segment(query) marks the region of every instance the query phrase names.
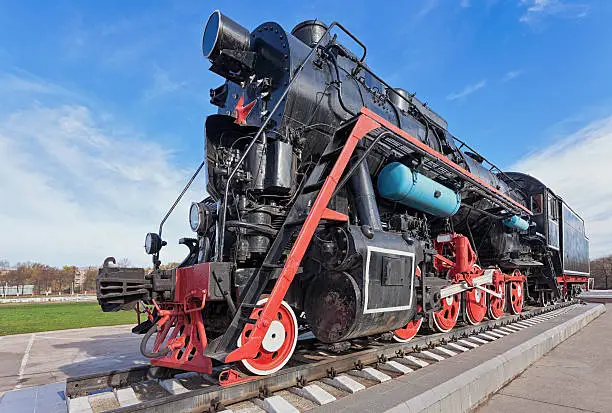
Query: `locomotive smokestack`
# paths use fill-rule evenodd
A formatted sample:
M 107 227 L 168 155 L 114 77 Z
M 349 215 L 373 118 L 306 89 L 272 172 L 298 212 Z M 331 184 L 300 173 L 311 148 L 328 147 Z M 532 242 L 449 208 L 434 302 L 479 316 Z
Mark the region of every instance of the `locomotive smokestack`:
M 211 14 L 206 25 L 202 41 L 202 50 L 204 57 L 208 58 L 213 63 L 220 54 L 222 50 L 243 51 L 248 51 L 250 46 L 250 32 L 245 28 L 217 10 Z
M 325 34 L 328 28 L 326 24 L 318 20 L 307 20 L 300 23 L 294 27 L 291 33 L 293 35 L 304 43 L 313 48 Z

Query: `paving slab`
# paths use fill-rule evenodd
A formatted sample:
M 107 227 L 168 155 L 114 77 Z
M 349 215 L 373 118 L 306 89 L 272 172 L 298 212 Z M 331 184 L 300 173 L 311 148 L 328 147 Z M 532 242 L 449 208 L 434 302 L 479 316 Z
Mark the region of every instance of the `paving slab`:
M 43 412 L 48 413 L 66 413 L 66 403 L 64 394 L 65 384 L 61 382 L 46 385 L 23 389 L 19 391 L 9 392 L 0 397 L 0 412 L 21 413 Z
M 612 304 L 607 304 L 608 311 L 582 330 L 568 339 L 539 360 L 497 393 L 486 403 L 476 411 L 480 413 L 531 411 L 544 412 L 612 412 Z
M 7 391 L 63 381 L 70 377 L 117 369 L 129 368 L 137 365 L 148 364 L 148 360 L 140 354 L 139 345 L 142 337 L 131 333 L 132 326 L 124 325 L 53 331 L 0 337 L 0 395 Z
M 440 361 L 432 365 L 345 397 L 331 404 L 316 408 L 313 412 L 354 413 L 375 411 L 380 412 L 468 412 L 481 403 L 554 347 L 577 332 L 604 312 L 604 305 L 574 306 L 565 313 L 531 327 L 487 343 L 477 348 Z M 532 410 L 511 410 L 514 412 Z

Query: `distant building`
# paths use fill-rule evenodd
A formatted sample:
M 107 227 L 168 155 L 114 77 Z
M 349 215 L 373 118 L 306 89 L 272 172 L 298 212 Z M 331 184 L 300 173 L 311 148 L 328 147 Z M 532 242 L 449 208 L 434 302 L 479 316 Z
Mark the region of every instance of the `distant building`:
M 80 291 L 85 282 L 86 277 L 86 273 L 89 268 L 87 267 L 81 267 L 76 269 L 74 276 L 74 286 L 75 290 Z

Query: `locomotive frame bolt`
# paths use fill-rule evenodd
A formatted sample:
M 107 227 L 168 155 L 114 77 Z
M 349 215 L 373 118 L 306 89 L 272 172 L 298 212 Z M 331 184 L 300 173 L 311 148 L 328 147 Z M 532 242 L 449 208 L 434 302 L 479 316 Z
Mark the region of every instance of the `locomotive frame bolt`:
M 302 388 L 306 386 L 307 384 L 307 379 L 303 376 L 298 376 L 296 380 L 296 385 L 298 388 Z
M 264 399 L 270 396 L 270 392 L 268 387 L 265 385 L 264 385 L 259 388 L 259 393 L 258 398 L 263 399 Z
M 225 410 L 225 407 L 221 401 L 218 397 L 216 397 L 211 400 L 210 405 L 209 412 L 212 413 L 216 413 Z

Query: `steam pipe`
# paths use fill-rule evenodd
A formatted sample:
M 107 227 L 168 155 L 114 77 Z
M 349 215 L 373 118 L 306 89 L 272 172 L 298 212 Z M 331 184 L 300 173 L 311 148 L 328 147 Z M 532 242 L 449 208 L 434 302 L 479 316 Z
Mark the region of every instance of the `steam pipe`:
M 373 230 L 382 230 L 382 226 L 377 205 L 374 191 L 367 161 L 365 158 L 358 166 L 353 176 L 351 177 L 349 182 L 357 215 L 361 224 L 370 226 Z M 363 150 L 358 150 L 357 153 L 362 155 Z

